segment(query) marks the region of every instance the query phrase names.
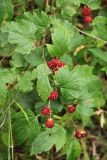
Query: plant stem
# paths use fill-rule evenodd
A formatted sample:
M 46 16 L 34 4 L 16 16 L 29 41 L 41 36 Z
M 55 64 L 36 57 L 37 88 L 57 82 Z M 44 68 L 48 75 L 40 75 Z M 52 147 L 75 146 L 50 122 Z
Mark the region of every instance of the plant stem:
M 83 31 L 75 26 L 72 26 L 81 33 L 85 35 L 89 36 L 97 40 L 101 41 L 105 43 L 107 43 L 107 41 L 104 40 L 96 36 L 89 34 L 88 33 Z
M 49 1 L 49 0 L 45 0 L 45 5 L 47 8 Z
M 8 109 L 8 160 L 12 160 L 11 159 L 10 146 L 10 106 Z
M 84 154 L 83 160 L 90 160 L 89 156 L 87 151 L 86 140 L 81 139 L 81 143 L 83 151 L 83 156 Z
M 10 135 L 11 147 L 11 160 L 14 160 L 14 154 L 13 147 L 14 149 L 13 143 L 13 139 L 12 128 L 11 115 L 10 116 Z
M 8 113 L 8 130 L 9 128 L 8 133 L 8 160 L 14 160 L 13 146 L 13 139 L 12 134 L 12 130 L 11 117 L 10 108 L 9 106 Z

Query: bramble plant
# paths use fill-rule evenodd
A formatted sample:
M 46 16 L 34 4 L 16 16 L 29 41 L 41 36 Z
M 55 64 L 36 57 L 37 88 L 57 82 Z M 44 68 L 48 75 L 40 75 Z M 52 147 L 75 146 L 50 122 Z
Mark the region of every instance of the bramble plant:
M 107 73 L 107 5 L 105 1 L 97 0 L 32 0 L 28 1 L 22 0 L 1 0 L 0 3 L 0 160 L 54 160 L 93 160 L 107 160 L 107 155 L 105 155 L 106 149 L 104 151 L 98 158 L 96 149 L 93 153 L 89 148 L 95 144 L 93 139 L 94 135 L 101 138 L 101 132 L 94 133 L 96 129 L 95 126 L 97 125 L 99 129 L 104 127 L 105 121 L 105 116 L 106 111 L 100 107 L 105 107 L 107 96 L 107 89 L 106 85 Z M 106 145 L 102 148 L 107 148 Z

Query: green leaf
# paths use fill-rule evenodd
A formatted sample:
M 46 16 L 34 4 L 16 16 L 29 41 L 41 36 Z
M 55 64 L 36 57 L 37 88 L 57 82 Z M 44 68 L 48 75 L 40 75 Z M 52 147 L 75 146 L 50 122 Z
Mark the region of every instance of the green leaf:
M 57 71 L 55 75 L 55 83 L 60 86 L 62 95 L 63 96 L 67 99 L 70 100 L 74 98 L 76 98 L 80 96 L 80 91 L 79 86 L 77 80 L 72 77 L 68 67 L 66 66 L 62 68 Z
M 33 142 L 33 141 L 36 137 L 39 132 L 39 127 L 38 122 L 35 116 L 32 112 L 26 112 L 27 116 L 29 120 L 29 123 L 27 120 L 25 116 L 22 112 L 17 112 L 17 114 L 16 112 L 14 116 L 13 114 L 12 120 L 13 130 L 15 143 L 18 145 L 19 145 L 23 143 L 27 140 L 31 143 Z
M 24 14 L 24 18 L 32 22 L 38 26 L 41 27 L 49 27 L 50 25 L 50 21 L 48 16 L 46 12 L 42 11 L 40 12 L 39 10 L 35 10 L 33 13 L 33 14 L 26 12 Z
M 107 18 L 102 16 L 96 16 L 98 17 L 94 17 L 96 18 L 94 19 L 92 24 L 93 26 L 93 30 L 92 34 L 94 34 L 103 40 L 107 41 L 107 28 L 106 30 L 107 26 Z
M 31 80 L 33 78 L 31 76 L 31 72 L 27 71 L 24 73 L 25 74 L 19 77 L 18 78 L 18 82 L 16 86 L 18 90 L 24 93 L 27 92 L 31 91 L 32 89 L 33 84 Z
M 3 142 L 7 147 L 8 145 L 8 138 L 9 136 L 7 132 L 1 132 L 1 137 Z
M 52 39 L 53 45 L 49 44 L 47 44 L 47 47 L 50 55 L 53 57 L 57 56 L 58 57 L 62 56 L 63 54 L 67 52 L 71 42 L 71 38 L 73 37 L 74 31 L 74 27 L 73 29 L 72 24 L 66 21 L 65 22 L 63 25 L 61 23 L 57 23 L 57 25 L 55 29 L 54 28 L 54 33 L 52 33 Z
M 77 80 L 77 82 L 81 91 L 81 94 L 78 100 L 79 102 L 79 106 L 78 104 L 77 110 L 81 116 L 81 117 L 85 118 L 83 117 L 90 117 L 94 112 L 93 108 L 98 107 L 99 107 L 104 104 L 104 98 L 102 92 L 101 93 L 102 88 L 102 84 L 100 80 L 97 76 L 93 75 L 92 70 L 94 68 L 87 66 L 76 66 L 72 72 L 70 73 L 72 73 L 72 77 Z
M 11 0 L 1 0 L 0 3 L 0 23 L 5 19 L 9 19 L 9 21 L 12 17 L 14 13 L 13 10 L 13 5 Z
M 61 60 L 62 61 L 66 63 L 64 64 L 70 65 L 72 68 L 73 64 L 72 59 L 70 55 L 64 55 L 60 58 Z
M 33 80 L 37 79 L 38 73 L 36 69 L 33 69 L 32 74 L 32 80 Z
M 82 34 L 81 36 L 78 32 L 76 33 L 75 33 L 71 39 L 71 42 L 69 46 L 69 50 L 73 51 L 79 46 L 83 45 L 85 41 L 84 42 L 84 38 Z
M 63 7 L 71 4 L 70 0 L 57 0 L 56 3 L 57 6 L 59 7 Z
M 43 36 L 43 34 L 47 31 L 47 27 L 48 29 L 50 25 L 50 20 L 46 12 L 41 11 L 37 9 L 35 10 L 34 10 L 33 14 L 29 13 L 30 12 L 25 12 L 23 17 L 24 19 L 30 21 L 28 22 L 32 22 L 36 25 L 37 29 L 36 36 L 37 39 L 41 39 Z
M 76 139 L 74 139 L 69 142 L 68 143 L 65 147 L 65 152 L 67 155 L 67 160 L 74 160 L 80 157 L 81 151 L 81 146 L 78 140 Z
M 15 46 L 7 44 L 5 47 L 0 47 L 0 56 L 7 57 L 9 57 L 13 55 L 14 53 Z
M 43 101 L 47 100 L 52 90 L 49 80 L 48 76 L 51 72 L 47 65 L 46 64 L 42 64 L 38 66 L 35 71 L 36 72 L 37 82 L 37 90 L 39 94 L 39 96 L 43 99 L 41 100 L 45 100 Z M 33 73 L 34 75 L 34 72 Z
M 55 116 L 59 113 L 57 112 L 61 112 L 63 108 L 63 105 L 58 101 L 54 101 L 56 102 L 51 102 L 51 105 L 50 103 L 52 111 L 54 116 Z
M 71 17 L 76 14 L 76 9 L 74 7 L 70 6 L 66 6 L 62 8 L 64 9 L 61 10 L 61 14 L 64 18 Z
M 16 52 L 24 54 L 29 54 L 31 51 L 32 50 L 35 48 L 35 34 L 37 29 L 36 25 L 32 22 L 30 22 L 26 20 L 21 20 L 17 22 L 11 22 L 9 26 L 8 25 L 9 30 L 8 28 L 9 35 L 8 39 L 9 43 L 16 44 L 17 46 L 15 50 Z
M 44 4 L 44 0 L 34 0 L 34 1 L 39 7 L 43 8 Z
M 98 48 L 91 48 L 93 49 L 88 49 L 94 56 L 100 60 L 101 60 L 106 63 L 107 63 L 107 52 L 104 51 Z
M 4 105 L 5 101 L 6 103 L 7 94 L 7 90 L 6 85 L 5 85 L 1 83 L 0 86 L 0 106 Z
M 94 97 L 88 92 L 88 88 L 83 89 L 84 92 L 81 93 L 80 101 L 78 107 L 77 106 L 77 111 L 83 119 L 87 117 L 89 117 L 93 115 L 94 111 L 93 109 L 95 108 Z
M 69 5 L 73 6 L 71 5 L 78 6 L 80 5 L 80 0 L 71 0 L 73 1 L 69 0 L 57 0 L 56 3 L 58 7 L 71 6 Z
M 7 99 L 8 89 L 6 86 L 7 84 L 12 83 L 16 80 L 17 76 L 17 74 L 15 70 L 14 69 L 8 70 L 9 69 L 0 68 L 0 83 L 1 81 L 0 86 L 0 106 L 3 106 Z
M 72 0 L 72 2 L 71 3 L 76 6 L 80 6 L 81 0 Z
M 101 86 L 101 82 L 98 76 L 93 75 L 92 71 L 93 73 L 93 68 L 89 66 L 85 65 L 82 66 L 78 65 L 72 70 L 71 74 L 73 79 L 75 79 L 79 85 L 79 86 L 84 88 L 84 86 L 88 87 L 90 91 L 94 91 L 98 89 L 101 89 L 102 85 Z M 96 88 L 93 88 L 94 87 Z
M 38 77 L 37 84 L 37 90 L 39 94 L 39 96 L 43 99 L 41 100 L 45 100 L 43 101 L 47 100 L 52 90 L 50 84 L 48 77 L 46 76 L 39 75 Z
M 67 155 L 67 160 L 74 160 L 80 156 L 81 152 L 81 146 L 78 140 L 76 139 L 69 139 L 66 145 L 65 144 L 65 148 L 64 148 L 62 153 Z
M 32 155 L 48 151 L 49 150 L 55 145 L 56 146 L 56 150 L 59 151 L 64 145 L 66 141 L 66 132 L 64 128 L 57 126 L 56 126 L 52 129 L 48 129 L 43 132 L 41 132 L 35 140 L 33 144 L 32 143 L 31 155 Z
M 51 72 L 51 71 L 47 65 L 47 63 L 46 65 L 45 63 L 40 65 L 36 68 L 38 78 L 40 75 L 45 76 L 46 76 L 52 73 Z
M 91 8 L 92 10 L 100 8 L 101 0 L 93 0 L 95 1 L 91 0 L 82 0 L 82 3 L 85 4 Z
M 14 69 L 8 70 L 10 69 L 0 68 L 0 80 L 2 84 L 10 83 L 14 81 L 14 79 L 15 81 L 17 77 L 17 73 Z
M 27 55 L 25 55 L 25 58 L 28 63 L 32 66 L 35 67 L 33 66 L 37 66 L 43 63 L 43 57 L 42 59 L 43 54 L 42 56 L 43 52 L 42 48 L 36 48 L 31 54 Z
M 24 59 L 23 55 L 22 55 L 19 53 L 15 53 L 12 57 L 11 63 L 13 67 L 14 65 L 15 69 L 17 67 L 23 67 L 24 65 Z
M 97 76 L 93 75 L 92 70 L 94 68 L 87 66 L 77 66 L 70 72 L 67 66 L 65 66 L 57 71 L 55 75 L 55 83 L 60 87 L 62 96 L 69 101 L 70 100 L 75 99 L 73 98 L 78 98 L 78 102 L 79 104 L 77 108 L 77 110 L 81 116 L 82 117 L 84 117 L 91 116 L 94 112 L 93 108 L 95 107 L 99 107 L 103 105 L 104 105 L 104 98 L 102 92 L 101 93 L 102 88 L 102 84 L 100 80 Z
M 106 66 L 101 69 L 101 70 L 105 72 L 107 76 L 107 66 Z

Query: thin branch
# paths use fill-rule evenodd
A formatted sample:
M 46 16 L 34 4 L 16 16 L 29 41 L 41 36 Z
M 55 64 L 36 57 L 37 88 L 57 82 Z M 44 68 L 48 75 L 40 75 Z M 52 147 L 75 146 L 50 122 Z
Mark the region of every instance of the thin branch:
M 11 147 L 10 145 L 11 151 L 11 160 L 14 160 L 14 149 L 13 140 L 12 127 L 11 116 L 10 109 L 9 107 L 9 112 L 10 116 L 9 114 L 10 118 L 9 117 L 10 121 L 10 141 Z
M 9 108 L 13 105 L 14 101 L 13 99 L 12 102 L 8 105 L 6 109 L 3 113 L 3 115 L 5 115 Z
M 11 134 L 10 136 L 11 133 L 10 128 L 10 106 L 8 109 L 8 160 L 11 160 L 11 153 L 10 148 L 11 142 L 10 138 Z
M 76 56 L 78 52 L 86 47 L 87 46 L 82 45 L 78 47 L 77 47 L 73 54 L 75 56 Z
M 0 66 L 1 65 L 3 61 L 6 57 L 3 57 L 0 62 Z
M 45 6 L 47 7 L 49 3 L 49 0 L 45 0 Z
M 6 119 L 6 115 L 5 115 L 3 120 L 1 124 L 0 123 L 0 127 L 1 129 L 4 124 Z
M 74 28 L 85 35 L 89 36 L 97 40 L 99 40 L 105 43 L 107 43 L 107 41 L 105 41 L 102 39 L 98 37 L 87 33 L 78 28 L 74 26 L 73 25 Z
M 83 154 L 84 158 L 83 156 L 83 160 L 90 160 L 89 156 L 87 151 L 86 140 L 82 140 L 82 138 L 80 141 L 82 146 Z
M 31 2 L 33 0 L 29 0 L 25 2 L 24 2 L 14 5 L 14 7 L 20 6 L 21 5 L 25 3 Z

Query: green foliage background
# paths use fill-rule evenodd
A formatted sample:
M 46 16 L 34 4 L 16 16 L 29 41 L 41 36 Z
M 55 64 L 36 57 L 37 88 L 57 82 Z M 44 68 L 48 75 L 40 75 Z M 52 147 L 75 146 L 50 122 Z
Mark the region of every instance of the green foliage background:
M 44 160 L 60 159 L 73 160 L 79 159 L 80 160 L 97 160 L 98 157 L 103 160 L 107 160 L 106 147 L 106 143 L 101 144 L 104 148 L 103 152 L 100 148 L 101 155 L 96 150 L 96 154 L 91 155 L 90 146 L 90 142 L 92 145 L 92 133 L 96 144 L 99 139 L 105 141 L 101 134 L 107 129 L 106 119 L 107 77 L 107 6 L 106 2 L 99 0 L 56 0 L 48 1 L 38 0 L 31 1 L 23 0 L 0 0 L 0 160 L 19 160 L 36 159 L 42 158 Z M 41 114 L 41 109 L 50 102 L 48 98 L 53 88 L 57 88 L 59 93 L 59 99 L 54 102 L 51 102 L 52 113 L 55 121 L 55 127 L 52 129 L 48 129 L 44 126 L 45 118 Z M 89 138 L 78 141 L 74 136 L 74 129 L 71 122 L 74 120 L 79 127 L 86 128 L 89 132 Z M 59 57 L 66 65 L 58 70 L 53 76 L 47 64 L 47 62 L 54 57 Z M 92 10 L 92 22 L 89 26 L 83 22 L 83 18 L 81 11 L 84 5 L 88 5 Z M 67 105 L 74 103 L 74 100 L 77 104 L 76 112 L 72 114 L 72 116 L 67 113 L 61 114 L 61 110 L 67 111 Z M 105 121 L 105 129 L 100 130 Z M 98 124 L 97 133 L 95 130 Z

